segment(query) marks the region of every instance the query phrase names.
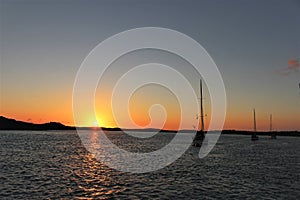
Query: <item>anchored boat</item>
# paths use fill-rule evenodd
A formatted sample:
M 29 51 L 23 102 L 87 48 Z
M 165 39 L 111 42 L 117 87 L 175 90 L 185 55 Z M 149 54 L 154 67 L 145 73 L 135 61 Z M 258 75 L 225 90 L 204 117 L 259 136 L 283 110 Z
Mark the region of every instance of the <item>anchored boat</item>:
M 256 118 L 255 109 L 253 109 L 254 119 L 254 131 L 251 136 L 251 140 L 254 141 L 258 140 L 259 138 L 256 134 L 257 131 L 256 126 Z
M 196 134 L 193 140 L 193 144 L 191 145 L 198 147 L 200 147 L 202 144 L 205 138 L 205 134 L 206 134 L 204 127 L 204 118 L 203 101 L 202 85 L 202 81 L 200 78 L 200 99 L 199 97 L 200 103 L 200 119 L 201 123 L 200 130 L 197 130 Z
M 270 114 L 270 131 L 271 139 L 277 139 L 276 133 L 274 131 L 273 133 L 272 126 L 272 114 Z

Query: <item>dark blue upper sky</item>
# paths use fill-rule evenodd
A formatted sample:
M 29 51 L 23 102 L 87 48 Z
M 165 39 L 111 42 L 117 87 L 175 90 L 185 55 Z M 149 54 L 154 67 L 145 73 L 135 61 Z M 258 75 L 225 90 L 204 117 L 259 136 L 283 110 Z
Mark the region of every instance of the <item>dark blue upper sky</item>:
M 300 117 L 300 101 L 298 84 L 300 80 L 299 71 L 300 47 L 300 1 L 294 0 L 230 0 L 226 1 L 218 0 L 196 1 L 160 1 L 148 0 L 136 1 L 132 0 L 124 1 L 73 1 L 69 0 L 57 1 L 41 1 L 1 0 L 0 28 L 1 72 L 1 112 L 9 112 L 2 108 L 11 106 L 11 99 L 19 98 L 30 99 L 40 92 L 45 90 L 50 95 L 60 95 L 60 91 L 71 90 L 77 70 L 85 57 L 98 43 L 111 36 L 125 30 L 140 27 L 151 26 L 169 28 L 179 31 L 191 37 L 200 43 L 208 52 L 216 63 L 223 77 L 228 97 L 228 110 L 237 116 L 255 106 L 266 113 L 274 112 L 286 119 L 290 115 L 295 120 L 292 124 L 298 124 Z M 299 125 L 293 125 L 295 129 L 300 129 Z M 25 100 L 23 106 L 27 105 Z

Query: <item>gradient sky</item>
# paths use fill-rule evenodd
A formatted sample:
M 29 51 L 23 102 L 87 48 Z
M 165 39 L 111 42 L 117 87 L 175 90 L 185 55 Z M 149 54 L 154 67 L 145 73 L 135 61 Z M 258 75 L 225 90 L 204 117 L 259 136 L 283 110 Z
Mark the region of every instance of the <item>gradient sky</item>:
M 65 124 L 73 125 L 72 110 L 72 89 L 77 71 L 85 57 L 98 43 L 115 34 L 129 29 L 148 26 L 170 28 L 181 32 L 193 38 L 205 48 L 214 60 L 220 70 L 226 88 L 228 109 L 225 125 L 225 129 L 252 129 L 252 109 L 256 107 L 257 117 L 257 126 L 259 130 L 269 130 L 269 114 L 273 113 L 273 128 L 277 130 L 300 130 L 300 67 L 299 63 L 300 55 L 300 1 L 294 0 L 283 1 L 279 0 L 233 0 L 223 1 L 219 0 L 195 1 L 132 1 L 66 1 L 30 1 L 0 0 L 0 46 L 1 82 L 0 115 L 21 120 L 39 123 L 51 121 L 59 121 Z M 154 98 L 146 102 L 142 95 L 135 94 L 136 107 L 131 105 L 137 124 L 142 126 L 148 123 L 147 114 L 144 109 L 152 103 L 158 102 L 157 94 L 163 93 L 165 97 L 173 95 L 153 88 L 146 88 L 147 93 Z M 104 126 L 114 126 L 109 108 L 105 107 L 107 111 L 98 113 L 100 124 Z M 168 128 L 176 127 L 178 111 L 175 100 L 168 112 L 173 112 L 172 117 L 168 118 Z M 209 100 L 206 100 L 206 112 L 209 116 Z M 87 120 L 85 125 L 92 126 L 93 122 Z M 100 102 L 97 106 L 106 107 Z M 191 124 L 186 124 L 187 129 Z

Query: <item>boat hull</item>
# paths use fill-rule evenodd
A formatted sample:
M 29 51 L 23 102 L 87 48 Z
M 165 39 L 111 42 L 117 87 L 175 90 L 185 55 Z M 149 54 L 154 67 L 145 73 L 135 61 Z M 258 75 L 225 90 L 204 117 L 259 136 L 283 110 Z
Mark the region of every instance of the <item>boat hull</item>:
M 193 140 L 192 146 L 198 147 L 202 147 L 201 146 L 205 138 L 205 133 L 207 132 L 201 131 L 197 131 L 195 136 Z

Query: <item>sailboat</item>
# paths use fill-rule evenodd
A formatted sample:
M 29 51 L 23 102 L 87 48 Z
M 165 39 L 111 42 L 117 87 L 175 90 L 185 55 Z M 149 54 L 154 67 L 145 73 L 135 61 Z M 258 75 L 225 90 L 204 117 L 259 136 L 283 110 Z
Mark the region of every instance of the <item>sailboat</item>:
M 251 140 L 254 141 L 258 140 L 259 138 L 256 134 L 257 131 L 256 126 L 256 118 L 255 109 L 253 109 L 254 119 L 254 130 L 251 136 Z
M 270 129 L 271 139 L 277 139 L 276 133 L 272 131 L 272 114 L 270 114 Z
M 200 103 L 200 115 L 201 125 L 200 130 L 197 130 L 195 137 L 194 137 L 192 145 L 198 147 L 200 147 L 201 146 L 203 141 L 205 138 L 204 121 L 204 117 L 203 104 L 203 100 L 202 85 L 202 81 L 200 78 L 200 99 L 199 97 Z

